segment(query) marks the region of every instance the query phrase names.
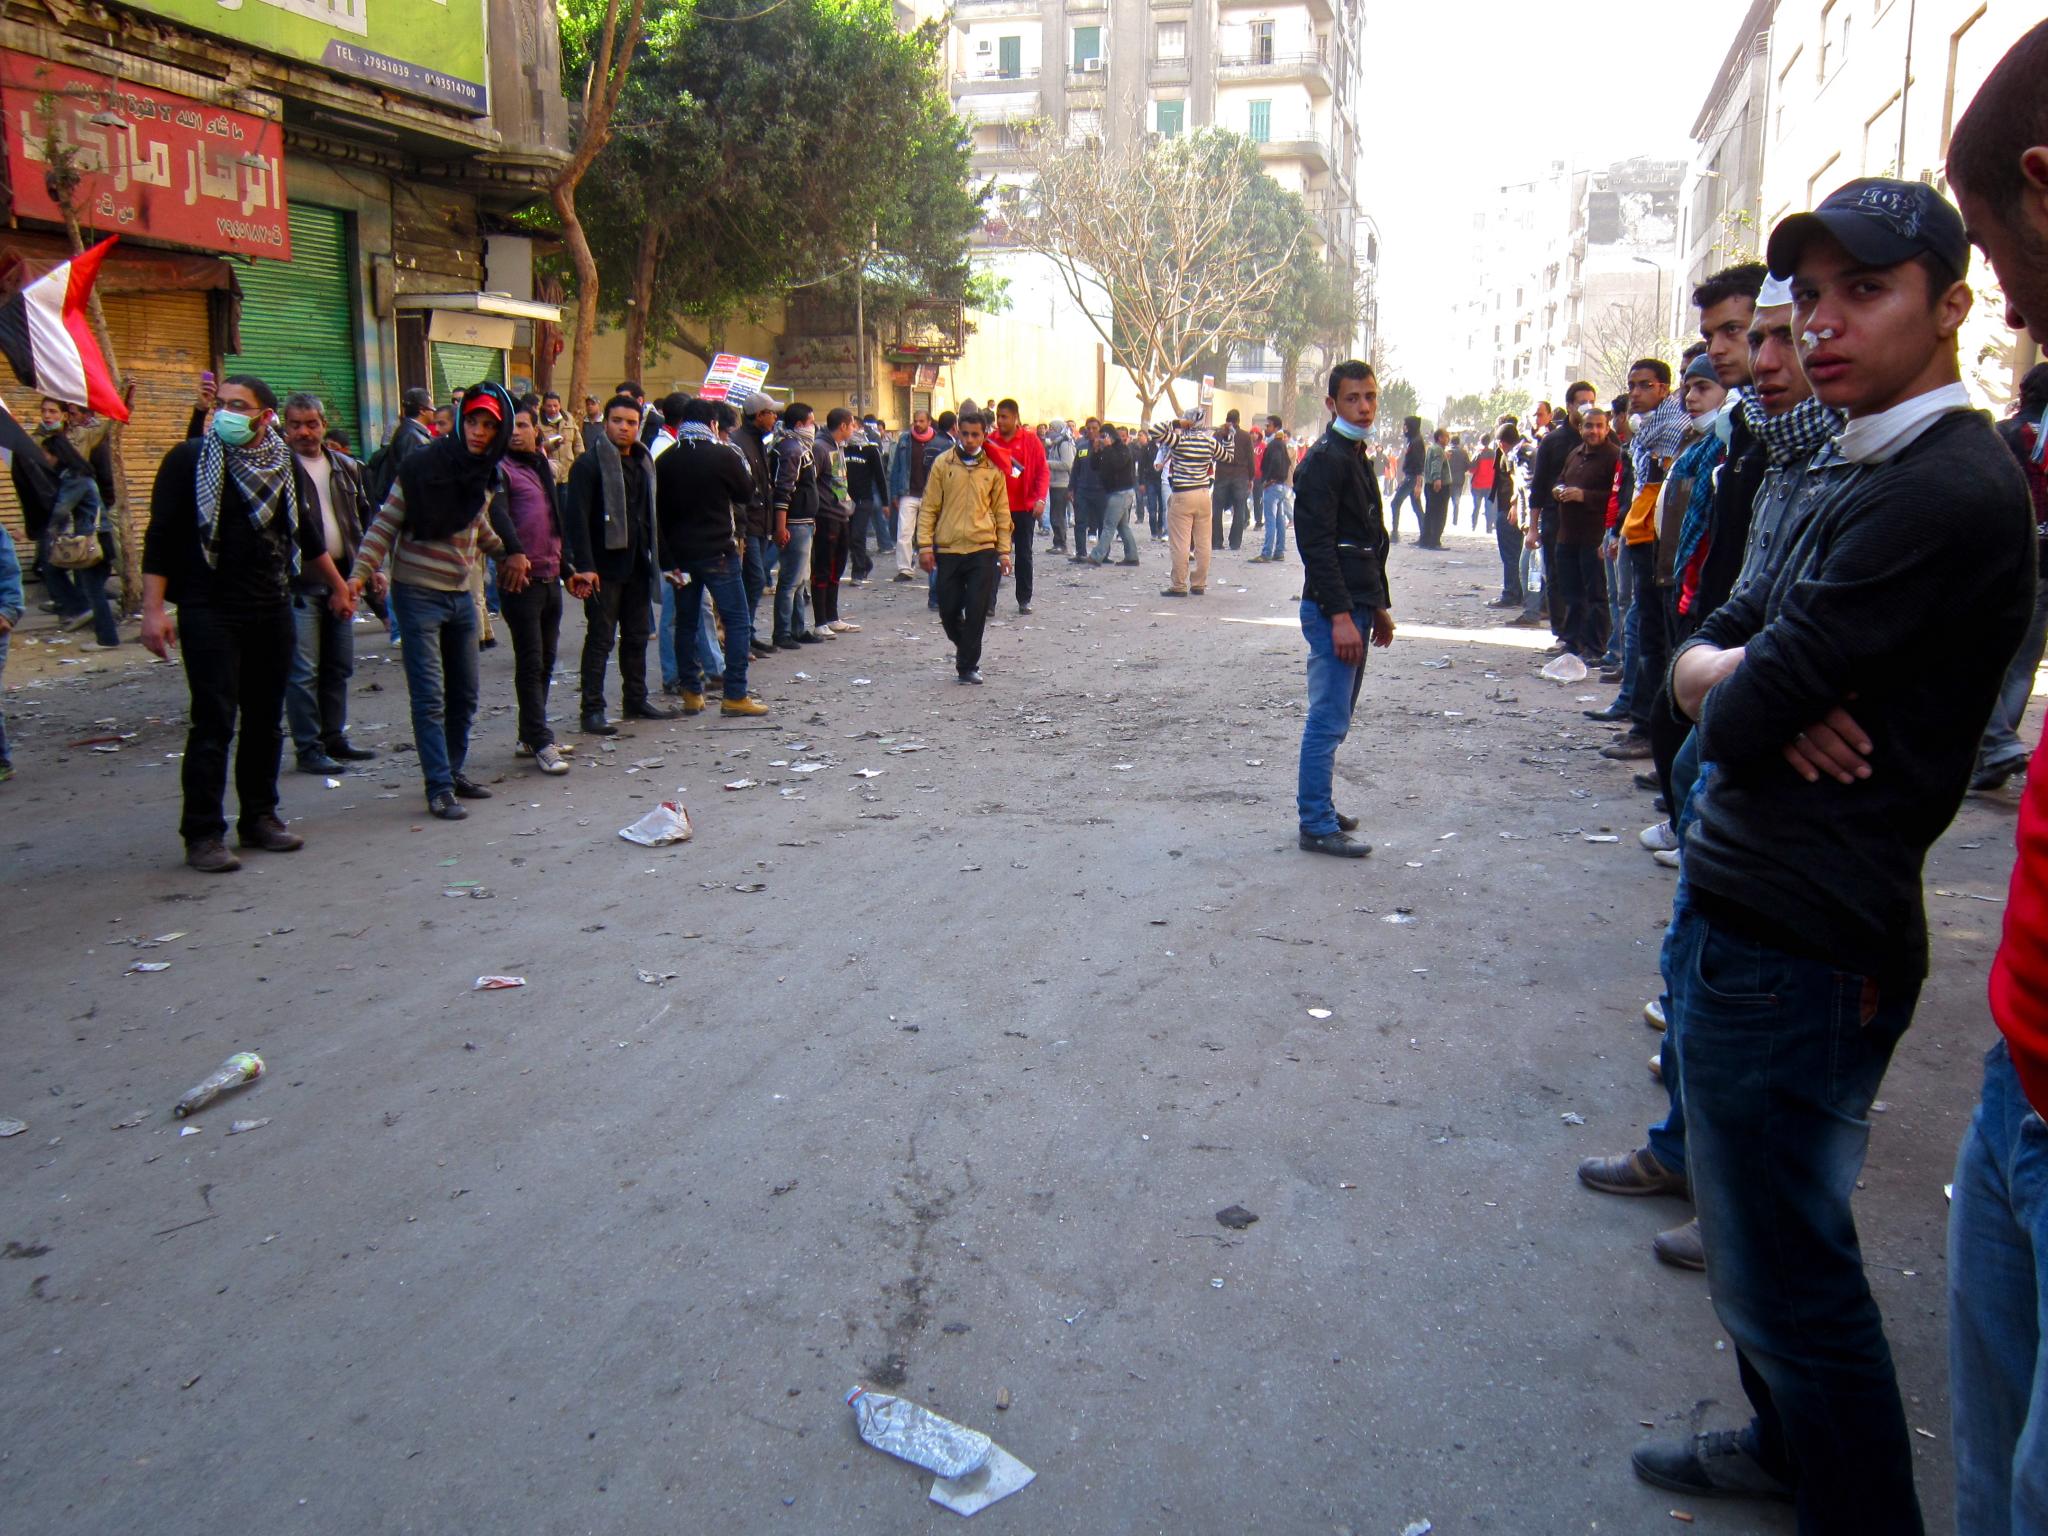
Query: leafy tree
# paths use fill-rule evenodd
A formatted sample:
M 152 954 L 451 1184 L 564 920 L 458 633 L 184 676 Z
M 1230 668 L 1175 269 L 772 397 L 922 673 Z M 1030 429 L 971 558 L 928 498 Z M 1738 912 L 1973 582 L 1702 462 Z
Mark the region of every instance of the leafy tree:
M 767 9 L 750 0 L 656 0 L 646 48 L 634 67 L 611 137 L 589 185 L 594 244 L 607 312 L 625 323 L 628 372 L 641 372 L 648 349 L 676 344 L 707 355 L 729 316 L 759 312 L 766 299 L 796 287 L 851 287 L 857 267 L 867 278 L 871 308 L 915 297 L 964 298 L 967 288 L 966 239 L 979 220 L 979 200 L 967 187 L 969 146 L 937 73 L 943 33 L 937 22 L 900 34 L 885 0 L 791 0 Z
M 1290 265 L 1278 286 L 1266 319 L 1267 338 L 1279 354 L 1281 366 L 1281 399 L 1292 401 L 1297 397 L 1301 365 L 1307 352 L 1319 349 L 1326 361 L 1348 351 L 1362 315 L 1362 299 L 1350 273 L 1322 258 L 1308 254 Z M 1312 391 L 1320 402 L 1321 391 Z
M 1403 378 L 1389 377 L 1381 381 L 1378 420 L 1383 423 L 1398 423 L 1407 416 L 1419 414 L 1419 397 L 1413 385 Z

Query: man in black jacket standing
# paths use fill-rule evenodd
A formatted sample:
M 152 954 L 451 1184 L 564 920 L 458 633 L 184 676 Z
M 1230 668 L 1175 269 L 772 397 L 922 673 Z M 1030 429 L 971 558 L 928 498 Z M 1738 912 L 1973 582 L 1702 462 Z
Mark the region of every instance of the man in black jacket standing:
M 1350 859 L 1367 857 L 1372 846 L 1347 835 L 1359 824 L 1334 810 L 1333 781 L 1335 752 L 1347 735 L 1364 675 L 1367 639 L 1385 649 L 1395 634 L 1385 567 L 1389 544 L 1366 439 L 1378 411 L 1378 383 L 1370 364 L 1352 359 L 1332 369 L 1326 403 L 1333 421 L 1295 471 L 1295 532 L 1304 570 L 1300 622 L 1309 646 L 1308 699 L 1298 771 L 1299 848 Z
M 226 846 L 223 810 L 230 740 L 234 742 L 240 847 L 288 853 L 304 845 L 278 815 L 277 778 L 282 746 L 281 717 L 293 646 L 290 594 L 294 577 L 311 570 L 326 588 L 331 612 L 344 619 L 353 612 L 353 596 L 324 544 L 311 487 L 285 440 L 275 430 L 277 397 L 260 378 L 236 374 L 221 381 L 216 409 L 204 437 L 186 439 L 168 451 L 156 476 L 143 552 L 144 599 L 141 643 L 160 658 L 181 644 L 190 694 L 189 728 L 182 768 L 183 808 L 180 827 L 190 868 L 211 874 L 237 870 L 241 862 Z
M 740 406 L 742 417 L 735 439 L 749 470 L 752 488 L 744 514 L 745 541 L 742 578 L 748 612 L 751 656 L 757 660 L 772 655 L 775 647 L 759 634 L 758 608 L 767 584 L 770 551 L 777 550 L 772 474 L 766 449 L 773 438 L 781 407 L 770 395 L 757 394 Z
M 1241 427 L 1240 412 L 1233 408 L 1227 413 L 1224 425 L 1216 429 L 1216 438 L 1230 449 L 1218 460 L 1212 490 L 1212 549 L 1224 549 L 1224 512 L 1230 511 L 1229 548 L 1238 551 L 1251 510 L 1253 463 L 1253 441 L 1250 434 Z
M 647 647 L 654 630 L 656 544 L 653 460 L 640 440 L 641 410 L 633 398 L 620 393 L 606 404 L 603 436 L 573 465 L 567 486 L 566 511 L 574 538 L 590 559 L 597 589 L 585 600 L 586 632 L 581 661 L 582 729 L 586 734 L 615 735 L 618 729 L 605 718 L 605 678 L 607 663 L 617 644 L 624 716 L 653 720 L 673 719 L 678 712 L 651 701 L 647 688 Z
M 1813 457 L 1811 500 L 1770 570 L 1743 584 L 1679 651 L 1669 679 L 1676 706 L 1697 723 L 1702 761 L 1665 954 L 1684 1078 L 1687 1169 L 1702 1229 L 1710 1288 L 1756 1415 L 1746 1428 L 1639 1446 L 1633 1464 L 1645 1482 L 1691 1494 L 1796 1499 L 1801 1529 L 1916 1536 L 1924 1529 L 1913 1484 L 1914 1453 L 1880 1313 L 1866 1276 L 1850 1202 L 1867 1151 L 1870 1109 L 1928 972 L 1923 862 L 1967 791 L 1980 732 L 2033 606 L 2033 520 L 2020 472 L 1960 383 L 1957 334 L 1973 307 L 1962 218 L 1929 185 L 1876 178 L 1851 182 L 1772 232 L 1769 265 L 1792 278 L 1794 320 L 1816 398 L 1846 413 L 1844 430 Z
M 353 746 L 347 739 L 348 689 L 353 673 L 353 620 L 330 611 L 325 586 L 314 573 L 303 571 L 290 584 L 296 647 L 284 699 L 300 772 L 325 775 L 343 772 L 347 762 L 373 759 L 375 752 Z M 339 570 L 350 570 L 372 514 L 363 486 L 361 466 L 353 459 L 326 447 L 325 405 L 315 394 L 295 393 L 284 401 L 283 434 L 315 495 L 306 515 L 321 528 L 324 546 Z
M 725 629 L 724 716 L 765 715 L 766 706 L 746 693 L 753 627 L 741 571 L 745 515 L 755 487 L 743 451 L 716 433 L 717 404 L 699 399 L 685 404 L 676 442 L 655 464 L 660 563 L 664 576 L 676 589 L 675 637 L 684 715 L 700 714 L 704 706 L 704 679 L 697 644 L 703 598 L 708 591 Z
M 1560 471 L 1580 441 L 1576 425 L 1580 408 L 1594 403 L 1596 393 L 1593 384 L 1580 380 L 1567 388 L 1565 408 L 1538 444 L 1530 472 L 1528 528 L 1525 537 L 1529 548 L 1542 550 L 1544 579 L 1543 594 L 1529 593 L 1524 614 L 1516 623 L 1520 627 L 1535 627 L 1540 605 L 1547 604 L 1551 630 L 1561 638 L 1563 631 L 1563 603 L 1553 577 L 1559 510 L 1554 493 Z

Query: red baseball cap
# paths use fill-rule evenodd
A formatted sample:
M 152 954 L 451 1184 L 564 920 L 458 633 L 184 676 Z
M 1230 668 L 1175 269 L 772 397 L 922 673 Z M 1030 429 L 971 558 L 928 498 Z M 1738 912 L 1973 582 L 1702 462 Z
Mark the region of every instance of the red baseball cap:
M 469 400 L 463 407 L 463 415 L 465 419 L 472 414 L 486 414 L 495 420 L 503 422 L 503 410 L 494 394 L 482 393 Z

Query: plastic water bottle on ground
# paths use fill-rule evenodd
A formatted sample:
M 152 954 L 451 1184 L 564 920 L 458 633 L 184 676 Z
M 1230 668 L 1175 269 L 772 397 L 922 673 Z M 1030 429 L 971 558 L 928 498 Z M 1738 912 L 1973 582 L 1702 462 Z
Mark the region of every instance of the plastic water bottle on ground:
M 959 1479 L 979 1469 L 989 1458 L 994 1444 L 989 1436 L 947 1420 L 914 1403 L 856 1386 L 846 1399 L 855 1412 L 858 1434 L 871 1446 L 931 1471 L 944 1479 Z
M 174 1107 L 174 1117 L 183 1118 L 207 1106 L 224 1091 L 255 1081 L 265 1070 L 263 1061 L 256 1053 L 240 1052 L 229 1057 L 212 1073 L 181 1096 Z

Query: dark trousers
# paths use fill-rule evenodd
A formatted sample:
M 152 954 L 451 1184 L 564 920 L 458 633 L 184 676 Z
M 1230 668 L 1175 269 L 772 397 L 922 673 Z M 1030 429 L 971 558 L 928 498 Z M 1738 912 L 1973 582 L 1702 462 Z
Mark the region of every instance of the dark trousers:
M 767 587 L 768 553 L 774 547 L 771 540 L 750 533 L 746 539 L 746 547 L 742 572 L 742 582 L 750 620 L 750 631 L 754 626 L 760 601 Z
M 1065 550 L 1071 500 L 1069 487 L 1053 485 L 1048 492 L 1048 518 L 1051 535 L 1051 548 L 1056 552 Z
M 1871 1109 L 1896 1044 L 1912 1020 L 1919 985 L 1878 981 L 1824 961 L 1791 955 L 1721 926 L 1691 906 L 1682 883 L 1674 905 L 1669 980 L 1681 1055 L 1687 1170 L 1700 1222 L 1714 1307 L 1735 1346 L 1740 1379 L 1755 1411 L 1744 1445 L 1765 1469 L 1796 1487 L 1800 1531 L 1918 1536 L 1924 1528 L 1914 1488 L 1912 1443 L 1878 1306 L 1871 1293 L 1850 1200 L 1868 1148 Z
M 936 597 L 944 631 L 956 648 L 956 668 L 963 677 L 979 668 L 986 619 L 992 605 L 998 581 L 998 557 L 994 549 L 967 554 L 936 554 Z
M 1636 670 L 1631 693 L 1630 713 L 1634 731 L 1649 733 L 1652 710 L 1664 684 L 1672 650 L 1671 633 L 1673 589 L 1658 587 L 1655 578 L 1656 542 L 1649 541 L 1624 547 L 1623 557 L 1630 561 L 1634 586 L 1634 603 L 1639 616 Z
M 581 656 L 581 704 L 584 714 L 603 714 L 605 707 L 605 679 L 607 665 L 616 643 L 624 709 L 629 712 L 647 707 L 647 648 L 653 633 L 653 594 L 647 575 L 637 569 L 631 577 L 618 581 L 603 579 L 596 594 L 585 600 L 586 634 Z
M 1239 549 L 1251 513 L 1249 480 L 1217 478 L 1212 487 L 1212 548 L 1224 548 L 1225 535 L 1223 517 L 1225 509 L 1232 513 L 1227 543 L 1232 550 Z
M 564 603 L 562 583 L 556 578 L 544 582 L 534 581 L 517 593 L 501 593 L 501 614 L 508 627 L 513 649 L 518 741 L 535 750 L 555 742 L 546 718 L 551 678 L 557 661 L 558 639 Z
M 1420 495 L 1421 485 L 1420 476 L 1401 475 L 1393 492 L 1388 511 L 1390 532 L 1393 540 L 1399 542 L 1400 512 L 1404 499 L 1413 513 L 1419 534 L 1422 527 L 1423 513 Z
M 1450 494 L 1447 486 L 1438 485 L 1425 488 L 1424 511 L 1419 542 L 1422 547 L 1440 550 L 1449 510 Z
M 247 834 L 259 817 L 277 813 L 284 695 L 294 651 L 294 627 L 288 606 L 249 612 L 229 611 L 187 602 L 177 610 L 179 645 L 188 681 L 190 718 L 181 775 L 183 798 L 180 834 L 187 843 L 223 837 L 227 828 L 223 812 L 230 739 L 234 739 L 238 829 Z
M 838 598 L 841 578 L 848 566 L 850 526 L 821 516 L 818 521 L 811 551 L 811 572 L 814 628 L 839 620 Z
M 1095 535 L 1099 531 L 1107 499 L 1106 492 L 1092 489 L 1085 489 L 1075 494 L 1073 501 L 1073 558 L 1077 560 L 1084 558 Z
M 1649 730 L 1655 769 L 1666 804 L 1676 809 L 1681 803 L 1683 793 L 1676 793 L 1675 770 L 1678 757 L 1692 731 L 1692 722 L 1681 716 L 1672 703 L 1667 678 L 1652 706 Z M 1675 612 L 1675 588 L 1660 589 L 1669 613 L 1668 636 L 1670 649 L 1674 652 L 1695 626 Z
M 869 539 L 878 536 L 888 539 L 885 508 L 879 500 L 857 502 L 850 530 L 850 555 L 852 575 L 857 580 L 866 580 L 873 570 L 874 562 Z
M 1020 608 L 1030 605 L 1034 589 L 1032 554 L 1037 526 L 1037 514 L 1013 512 L 1012 542 L 1015 599 Z
M 1597 665 L 1607 643 L 1608 611 L 1605 573 L 1597 543 L 1557 546 L 1551 578 L 1565 605 L 1563 639 L 1571 650 L 1590 665 Z
M 1520 578 L 1520 564 L 1524 546 L 1524 533 L 1522 528 L 1512 525 L 1505 514 L 1496 516 L 1495 530 L 1497 546 L 1503 572 L 1502 601 L 1510 603 L 1521 603 L 1525 597 Z
M 747 677 L 752 637 L 752 618 L 748 609 L 741 559 L 732 555 L 713 560 L 687 563 L 682 567 L 692 580 L 675 594 L 675 666 L 685 692 L 700 693 L 705 683 L 697 645 L 702 606 L 707 595 L 714 605 L 724 629 L 724 698 L 735 701 L 747 698 Z
M 1564 601 L 1557 575 L 1557 540 L 1559 512 L 1555 506 L 1541 509 L 1539 527 L 1539 546 L 1542 554 L 1545 574 L 1545 595 L 1551 629 L 1555 636 L 1562 638 L 1564 631 Z

